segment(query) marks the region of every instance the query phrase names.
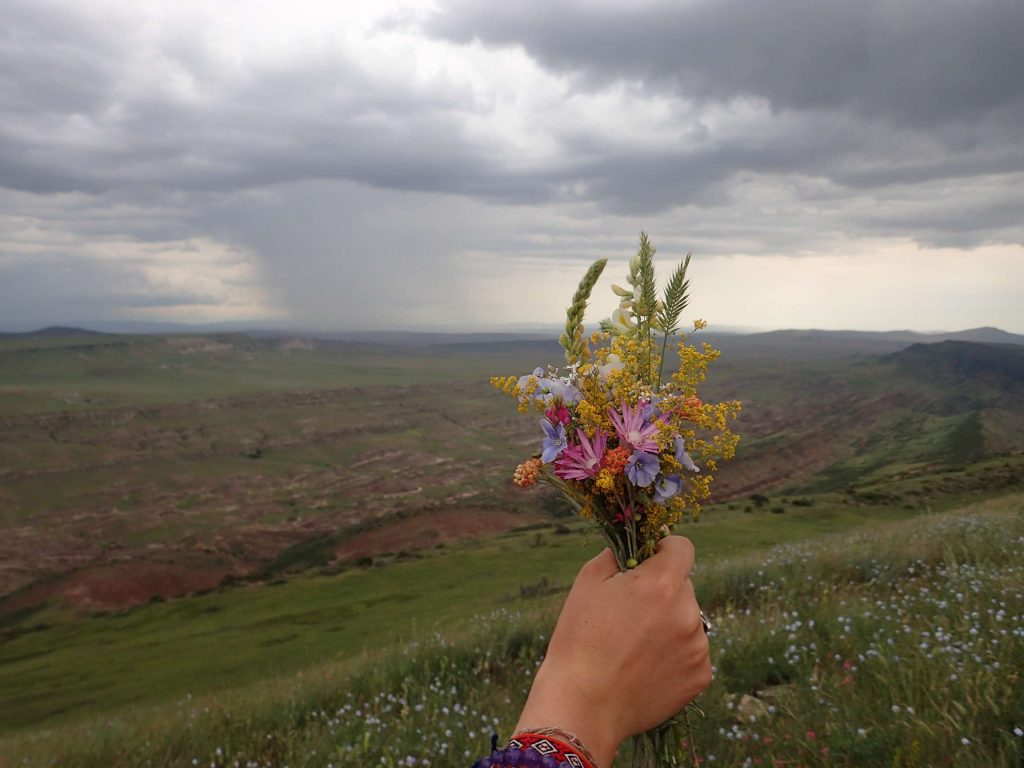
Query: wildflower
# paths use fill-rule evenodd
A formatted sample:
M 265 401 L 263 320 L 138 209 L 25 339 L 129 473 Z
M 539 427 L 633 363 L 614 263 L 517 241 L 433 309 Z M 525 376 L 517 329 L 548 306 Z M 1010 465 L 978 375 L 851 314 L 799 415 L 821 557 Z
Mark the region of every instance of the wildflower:
M 592 434 L 596 424 L 599 424 L 601 418 L 597 409 L 590 403 L 586 400 L 582 400 L 577 406 L 576 411 L 580 424 L 588 434 Z
M 576 387 L 565 380 L 557 378 L 542 378 L 536 396 L 545 403 L 549 403 L 561 401 L 567 405 L 574 405 L 582 399 L 582 393 Z
M 614 410 L 609 410 L 609 414 L 620 440 L 635 450 L 648 453 L 656 453 L 659 447 L 653 438 L 658 432 L 657 427 L 644 420 L 641 411 L 641 405 L 631 408 L 624 400 L 621 407 L 621 415 Z
M 664 422 L 668 420 L 669 414 L 663 413 L 658 404 L 661 398 L 657 396 L 653 396 L 650 401 L 646 402 L 642 408 L 642 414 L 645 421 L 653 423 L 655 419 L 659 419 Z
M 583 398 L 581 391 L 574 385 L 566 383 L 561 396 L 564 403 L 570 406 L 578 404 Z
M 516 469 L 513 478 L 513 482 L 518 486 L 524 488 L 529 488 L 536 484 L 537 479 L 542 463 L 541 459 L 533 458 L 521 464 Z
M 561 424 L 554 426 L 547 418 L 539 420 L 540 425 L 545 434 L 543 441 L 542 459 L 543 463 L 551 463 L 556 459 L 567 446 L 565 425 Z
M 660 468 L 660 462 L 656 456 L 639 451 L 634 451 L 627 462 L 626 473 L 632 483 L 638 487 L 647 487 L 653 482 Z
M 602 465 L 614 475 L 624 473 L 631 451 L 625 446 L 618 446 L 606 452 Z
M 566 380 L 555 377 L 546 377 L 542 368 L 538 367 L 529 375 L 519 377 L 516 388 L 520 394 L 520 399 L 525 401 L 536 400 L 549 404 L 560 401 L 565 404 L 571 406 L 579 402 L 582 398 L 582 394 L 579 389 Z
M 693 422 L 698 422 L 702 412 L 703 404 L 700 398 L 694 395 L 689 395 L 683 400 L 682 404 L 677 404 L 673 411 L 677 418 Z
M 599 473 L 596 479 L 595 484 L 598 489 L 606 493 L 614 492 L 615 486 L 615 475 L 608 469 L 604 467 Z
M 627 505 L 615 514 L 614 521 L 622 523 L 631 522 L 635 515 L 634 509 L 632 505 Z
M 531 399 L 540 385 L 541 378 L 543 375 L 543 369 L 537 367 L 532 374 L 520 377 L 516 383 L 514 390 Z
M 683 486 L 679 475 L 671 475 L 669 476 L 664 476 L 655 485 L 653 500 L 659 504 L 663 504 L 678 494 Z
M 681 436 L 676 436 L 674 441 L 675 453 L 675 460 L 685 468 L 693 472 L 699 473 L 700 470 L 685 450 L 685 444 Z
M 600 470 L 606 446 L 606 437 L 602 430 L 597 428 L 592 443 L 583 432 L 577 433 L 579 444 L 568 447 L 558 458 L 555 465 L 555 474 L 562 479 L 582 480 L 596 477 Z
M 606 363 L 605 365 L 598 366 L 599 376 L 601 381 L 606 381 L 610 373 L 613 371 L 622 369 L 624 365 L 620 357 L 616 354 L 612 353 L 607 356 Z
M 552 424 L 558 424 L 569 425 L 571 418 L 568 410 L 563 403 L 559 403 L 557 407 L 552 407 L 545 412 L 545 415 Z
M 635 328 L 630 312 L 621 306 L 612 313 L 611 322 L 612 331 L 617 335 L 627 335 L 633 332 Z

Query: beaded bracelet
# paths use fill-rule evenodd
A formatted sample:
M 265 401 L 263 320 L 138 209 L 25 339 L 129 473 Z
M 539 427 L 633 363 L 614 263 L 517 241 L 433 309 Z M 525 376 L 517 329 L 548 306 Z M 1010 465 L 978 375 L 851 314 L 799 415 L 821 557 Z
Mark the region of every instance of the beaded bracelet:
M 572 741 L 579 742 L 572 734 L 549 728 L 532 731 L 524 731 L 516 734 L 501 751 L 497 749 L 497 736 L 492 737 L 492 751 L 490 756 L 481 759 L 474 763 L 473 768 L 597 768 L 596 763 L 582 744 L 575 746 Z M 554 738 L 555 733 L 564 738 Z

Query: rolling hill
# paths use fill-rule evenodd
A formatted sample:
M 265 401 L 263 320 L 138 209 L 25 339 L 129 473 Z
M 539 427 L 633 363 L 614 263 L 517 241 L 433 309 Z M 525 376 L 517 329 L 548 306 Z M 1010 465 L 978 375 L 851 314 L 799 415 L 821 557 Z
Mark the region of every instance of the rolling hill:
M 483 336 L 309 338 L 243 334 L 132 336 L 50 329 L 0 339 L 0 531 L 0 614 L 55 601 L 85 609 L 112 607 L 214 588 L 231 581 L 273 578 L 311 568 L 340 567 L 385 552 L 409 551 L 529 525 L 560 509 L 557 498 L 519 494 L 508 481 L 512 468 L 536 444 L 534 421 L 517 417 L 485 382 L 494 373 L 520 373 L 560 357 L 553 341 Z M 944 494 L 958 490 L 949 473 L 998 456 L 1018 457 L 1024 447 L 1021 363 L 1024 346 L 949 340 L 929 344 L 909 343 L 920 335 L 808 332 L 720 337 L 726 350 L 704 389 L 705 399 L 741 399 L 745 406 L 736 427 L 744 440 L 714 489 L 717 502 L 742 501 L 753 494 L 880 493 L 879 488 L 903 483 L 907 503 L 926 504 L 939 491 L 927 478 L 945 471 Z M 962 481 L 961 486 L 1013 487 L 1021 482 L 1019 468 L 994 464 Z M 966 335 L 1005 338 L 986 329 Z M 852 354 L 867 347 L 882 354 Z

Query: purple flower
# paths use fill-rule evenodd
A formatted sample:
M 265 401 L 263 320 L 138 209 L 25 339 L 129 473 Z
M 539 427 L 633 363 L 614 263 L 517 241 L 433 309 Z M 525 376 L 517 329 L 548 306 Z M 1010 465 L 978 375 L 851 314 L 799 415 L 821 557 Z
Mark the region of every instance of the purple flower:
M 554 471 L 557 476 L 563 479 L 583 480 L 596 477 L 601 468 L 601 462 L 606 449 L 606 437 L 602 430 L 597 428 L 592 443 L 582 430 L 577 431 L 579 445 L 569 446 L 561 455 L 556 462 Z
M 655 418 L 659 418 L 663 421 L 667 421 L 669 415 L 663 413 L 658 405 L 662 398 L 654 394 L 650 401 L 646 402 L 642 407 L 642 411 L 643 419 L 648 422 L 653 422 Z
M 684 442 L 681 436 L 675 436 L 675 459 L 685 468 L 693 472 L 700 473 L 699 468 L 685 450 Z
M 520 377 L 517 384 L 521 390 L 525 389 L 531 379 L 535 379 L 539 382 L 532 398 L 546 404 L 550 404 L 559 397 L 566 405 L 571 406 L 579 403 L 582 398 L 582 393 L 573 385 L 559 378 L 546 377 L 542 368 L 537 367 L 532 374 Z M 522 400 L 527 403 L 527 398 L 523 395 Z
M 656 456 L 640 451 L 634 451 L 627 462 L 626 473 L 632 483 L 638 487 L 647 487 L 653 482 L 660 468 L 660 462 Z
M 655 503 L 663 504 L 678 494 L 682 487 L 682 482 L 679 475 L 672 475 L 670 476 L 663 476 L 662 479 L 655 484 L 653 499 Z
M 612 408 L 608 412 L 621 441 L 637 451 L 652 453 L 658 453 L 658 445 L 652 437 L 658 433 L 658 428 L 644 420 L 641 414 L 641 405 L 632 408 L 623 400 L 621 411 L 621 415 Z
M 542 368 L 536 367 L 532 374 L 521 376 L 518 380 L 518 387 L 522 390 L 526 388 L 531 378 L 542 380 L 544 372 Z
M 567 405 L 571 406 L 577 404 L 582 398 L 582 393 L 574 386 L 560 379 L 554 378 L 542 378 L 535 397 L 548 404 L 559 398 Z
M 575 386 L 568 383 L 564 385 L 564 390 L 562 393 L 562 397 L 565 404 L 571 407 L 578 404 L 583 398 L 582 392 Z
M 556 459 L 565 449 L 567 444 L 566 437 L 566 430 L 564 425 L 560 423 L 556 426 L 552 425 L 550 421 L 546 418 L 539 421 L 539 422 L 545 434 L 543 441 L 542 462 L 546 463 L 550 463 Z

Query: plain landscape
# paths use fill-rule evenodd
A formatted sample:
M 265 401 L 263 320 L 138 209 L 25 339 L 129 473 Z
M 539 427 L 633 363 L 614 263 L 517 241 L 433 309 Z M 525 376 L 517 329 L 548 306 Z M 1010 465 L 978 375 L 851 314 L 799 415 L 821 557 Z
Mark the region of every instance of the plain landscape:
M 535 448 L 538 429 L 486 383 L 491 374 L 520 374 L 560 359 L 559 346 L 536 335 L 181 333 L 130 335 L 57 328 L 0 339 L 0 765 L 290 765 L 467 765 L 485 750 L 491 730 L 508 733 L 542 652 L 559 602 L 577 568 L 601 546 L 553 495 L 515 489 L 511 469 Z M 694 725 L 698 752 L 721 765 L 1019 765 L 1024 753 L 1024 557 L 1024 337 L 981 329 L 942 335 L 799 331 L 696 335 L 724 351 L 701 392 L 705 400 L 742 399 L 737 458 L 725 465 L 699 521 L 679 527 L 699 548 L 698 596 L 714 620 L 716 681 L 699 702 L 706 715 Z

